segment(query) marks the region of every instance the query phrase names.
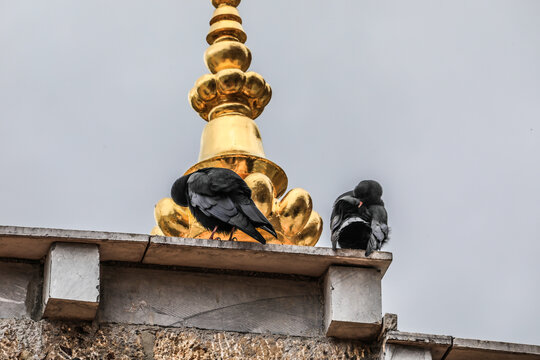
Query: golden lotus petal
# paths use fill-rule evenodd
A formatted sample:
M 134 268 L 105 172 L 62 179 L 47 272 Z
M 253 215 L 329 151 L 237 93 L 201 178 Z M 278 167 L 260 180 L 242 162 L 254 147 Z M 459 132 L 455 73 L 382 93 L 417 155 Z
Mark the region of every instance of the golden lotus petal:
M 312 208 L 312 200 L 309 194 L 306 190 L 300 188 L 296 188 L 289 191 L 280 202 L 278 210 L 278 214 L 281 227 L 285 236 L 290 237 L 295 235 L 302 230 L 311 216 Z
M 292 242 L 296 245 L 307 246 L 315 246 L 319 239 L 322 233 L 323 227 L 323 221 L 320 215 L 316 211 L 312 211 L 311 215 L 304 228 L 294 238 Z
M 164 235 L 178 237 L 186 237 L 189 235 L 190 231 L 189 210 L 176 204 L 171 198 L 163 198 L 156 204 L 154 214 L 156 222 Z
M 274 196 L 274 189 L 271 180 L 265 175 L 261 173 L 252 173 L 244 179 L 247 184 L 252 190 L 252 199 L 258 208 L 263 214 L 264 216 L 268 218 L 272 211 Z

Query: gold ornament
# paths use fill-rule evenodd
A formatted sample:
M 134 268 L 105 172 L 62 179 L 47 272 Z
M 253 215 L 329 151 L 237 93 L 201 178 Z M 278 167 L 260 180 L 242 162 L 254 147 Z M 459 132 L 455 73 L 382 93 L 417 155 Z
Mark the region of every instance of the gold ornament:
M 201 76 L 196 82 L 189 94 L 189 101 L 194 109 L 207 123 L 202 134 L 199 161 L 184 173 L 188 174 L 205 167 L 218 167 L 229 168 L 241 176 L 252 190 L 252 200 L 273 225 L 278 235 L 277 239 L 261 229 L 262 234 L 269 243 L 311 246 L 316 244 L 322 232 L 322 219 L 312 208 L 312 201 L 308 192 L 299 188 L 292 189 L 280 200 L 287 188 L 288 179 L 284 171 L 276 164 L 266 159 L 259 130 L 254 120 L 261 114 L 271 98 L 272 91 L 270 86 L 261 75 L 248 70 L 252 59 L 251 53 L 245 44 L 247 36 L 242 27 L 242 21 L 236 8 L 241 0 L 212 0 L 215 10 L 210 23 L 210 29 L 206 39 L 210 45 L 204 55 L 204 61 L 211 73 Z M 198 223 L 187 208 L 178 206 L 169 198 L 163 198 L 155 205 L 155 214 L 156 225 L 150 234 L 180 237 L 201 238 L 208 238 L 211 234 Z M 257 242 L 241 231 L 237 231 L 234 236 L 240 241 Z

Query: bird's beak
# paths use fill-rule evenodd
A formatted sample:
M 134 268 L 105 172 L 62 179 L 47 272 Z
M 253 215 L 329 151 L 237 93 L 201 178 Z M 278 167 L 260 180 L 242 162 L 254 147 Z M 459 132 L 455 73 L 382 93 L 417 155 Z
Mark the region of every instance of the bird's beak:
M 359 208 L 364 204 L 362 203 L 364 202 L 360 201 L 358 207 Z

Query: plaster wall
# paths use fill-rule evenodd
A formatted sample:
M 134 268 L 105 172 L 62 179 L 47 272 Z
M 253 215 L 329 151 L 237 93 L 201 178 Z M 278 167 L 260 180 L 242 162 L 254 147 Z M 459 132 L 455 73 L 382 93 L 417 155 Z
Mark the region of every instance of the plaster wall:
M 109 266 L 105 265 L 102 269 L 102 292 L 103 296 L 98 313 L 99 322 L 125 323 L 179 327 L 184 326 L 211 329 L 257 333 L 269 333 L 302 336 L 315 336 L 322 335 L 323 312 L 321 288 L 317 279 L 303 277 L 299 278 L 266 276 L 259 274 L 251 276 L 216 272 L 177 271 L 132 267 Z

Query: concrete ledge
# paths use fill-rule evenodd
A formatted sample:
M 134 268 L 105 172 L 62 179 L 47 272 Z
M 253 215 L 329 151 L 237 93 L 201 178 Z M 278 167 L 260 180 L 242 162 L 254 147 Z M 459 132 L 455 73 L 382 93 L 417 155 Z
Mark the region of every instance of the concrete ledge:
M 256 243 L 221 241 L 214 240 L 152 236 L 150 245 L 142 263 L 151 264 L 168 265 L 249 271 L 303 275 L 317 277 L 322 276 L 331 265 L 341 265 L 355 267 L 375 268 L 384 275 L 392 260 L 392 254 L 387 252 L 374 252 L 370 258 L 365 257 L 363 250 L 348 250 L 340 249 L 336 251 L 328 248 L 267 244 L 263 245 Z
M 263 272 L 271 273 L 303 275 L 317 277 L 322 276 L 331 265 L 339 265 L 357 267 L 376 268 L 383 276 L 392 261 L 392 254 L 387 252 L 375 252 L 368 259 L 362 250 L 339 249 L 335 251 L 329 248 L 250 243 L 200 239 L 167 237 L 120 233 L 72 230 L 4 226 L 0 226 L 0 257 L 37 260 L 43 259 L 54 242 L 99 244 L 101 261 L 141 262 L 148 264 Z
M 397 344 L 412 347 L 429 349 L 432 355 L 432 360 L 441 360 L 446 352 L 445 360 L 501 360 L 505 359 L 510 360 L 540 360 L 540 346 L 532 345 L 480 340 L 457 338 L 449 336 L 413 333 L 394 331 L 390 331 L 386 337 L 386 344 Z
M 449 360 L 462 360 L 471 359 L 494 360 L 512 359 L 521 360 L 536 360 L 540 359 L 540 346 L 524 344 L 469 339 L 455 338 L 450 352 L 446 359 Z
M 88 231 L 4 226 L 0 226 L 0 257 L 37 260 L 43 259 L 54 242 L 65 242 L 99 244 L 101 261 L 141 262 L 148 264 L 221 269 L 303 275 L 317 277 L 323 275 L 330 265 L 339 265 L 359 267 L 376 268 L 383 276 L 392 261 L 392 254 L 387 252 L 375 252 L 367 259 L 362 250 L 349 250 L 312 247 L 281 245 L 262 245 L 254 243 L 154 236 L 134 234 Z
M 413 347 L 417 347 L 430 350 L 433 360 L 440 360 L 448 349 L 451 347 L 453 339 L 451 336 L 436 335 L 424 334 L 395 331 L 391 331 L 387 334 L 386 341 L 389 344 L 396 344 Z
M 0 226 L 0 257 L 36 260 L 42 259 L 46 256 L 51 245 L 55 242 L 67 242 L 97 244 L 100 248 L 101 260 L 106 261 L 112 260 L 117 261 L 136 262 L 140 262 L 146 249 L 149 239 L 149 235 L 104 232 L 25 227 L 5 226 Z

